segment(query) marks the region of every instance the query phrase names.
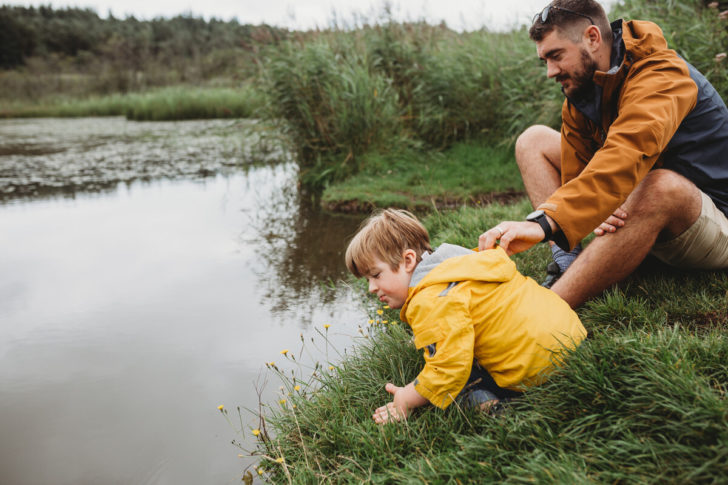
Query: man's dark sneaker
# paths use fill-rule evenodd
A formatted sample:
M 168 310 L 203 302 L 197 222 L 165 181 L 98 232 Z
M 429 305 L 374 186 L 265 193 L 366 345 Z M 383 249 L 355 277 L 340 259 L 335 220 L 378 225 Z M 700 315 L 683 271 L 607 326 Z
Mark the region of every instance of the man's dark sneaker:
M 547 275 L 541 286 L 548 288 L 551 288 L 554 283 L 561 277 L 562 273 L 560 268 L 556 262 L 553 261 L 548 264 L 546 269 Z

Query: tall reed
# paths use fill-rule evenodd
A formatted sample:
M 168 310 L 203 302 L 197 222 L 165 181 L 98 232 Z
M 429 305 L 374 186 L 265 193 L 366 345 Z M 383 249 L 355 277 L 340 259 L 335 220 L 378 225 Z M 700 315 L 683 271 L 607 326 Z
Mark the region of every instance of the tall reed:
M 626 0 L 615 6 L 615 15 L 629 19 L 641 19 L 652 20 L 659 24 L 663 31 L 670 47 L 674 49 L 708 78 L 724 100 L 728 100 L 728 60 L 725 56 L 728 51 L 728 17 L 722 16 L 719 8 L 704 7 L 710 2 L 700 0 Z
M 269 96 L 269 116 L 282 120 L 301 151 L 304 168 L 320 182 L 351 174 L 358 169 L 357 158 L 368 150 L 386 149 L 396 143 L 444 148 L 462 140 L 484 138 L 497 143 L 510 143 L 527 126 L 537 123 L 558 127 L 563 99 L 557 84 L 547 79 L 525 27 L 502 34 L 485 30 L 463 33 L 422 23 L 404 24 L 390 21 L 374 26 L 365 25 L 349 30 L 328 30 L 266 51 L 265 83 Z M 610 15 L 653 20 L 662 26 L 670 45 L 705 74 L 724 98 L 728 97 L 728 60 L 718 56 L 728 46 L 728 31 L 717 9 L 705 8 L 700 0 L 670 0 L 666 3 L 649 0 L 628 0 Z
M 357 156 L 369 150 L 386 144 L 399 134 L 401 129 L 400 114 L 397 93 L 392 87 L 390 80 L 373 68 L 365 52 L 355 49 L 347 36 L 342 36 L 333 42 L 325 36 L 301 46 L 294 43 L 269 52 L 271 57 L 264 73 L 269 100 L 269 113 L 272 118 L 285 120 L 284 128 L 299 151 L 299 157 L 304 170 L 314 168 L 313 174 L 320 179 L 347 175 L 356 171 Z M 321 162 L 327 157 L 334 161 L 328 164 Z

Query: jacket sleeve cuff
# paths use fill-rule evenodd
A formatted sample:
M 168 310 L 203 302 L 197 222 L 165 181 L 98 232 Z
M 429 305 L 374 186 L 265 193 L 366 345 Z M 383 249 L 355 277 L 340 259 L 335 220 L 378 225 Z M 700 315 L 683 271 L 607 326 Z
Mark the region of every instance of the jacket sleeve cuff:
M 562 249 L 567 252 L 571 250 L 571 246 L 569 241 L 562 227 L 554 217 L 553 213 L 556 209 L 556 205 L 552 204 L 547 201 L 542 204 L 538 206 L 538 209 L 544 210 L 549 217 L 553 220 L 557 227 L 557 230 L 553 232 L 551 239 L 556 245 Z
M 551 239 L 556 245 L 562 249 L 567 252 L 571 250 L 569 242 L 565 235 L 563 231 L 558 231 L 553 235 Z
M 456 396 L 442 395 L 438 394 L 419 377 L 415 379 L 414 384 L 415 390 L 432 404 L 437 407 L 444 410 L 453 402 Z

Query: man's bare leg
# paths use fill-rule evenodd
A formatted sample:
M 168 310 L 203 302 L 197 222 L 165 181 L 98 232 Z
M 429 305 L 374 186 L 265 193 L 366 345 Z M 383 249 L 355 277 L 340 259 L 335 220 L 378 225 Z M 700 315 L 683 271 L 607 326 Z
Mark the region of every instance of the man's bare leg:
M 561 137 L 560 133 L 546 126 L 537 125 L 529 128 L 518 138 L 516 145 L 516 158 L 522 178 L 532 205 L 535 209 L 548 198 L 561 184 L 561 146 Z M 582 249 L 580 245 L 571 252 L 563 251 L 556 247 L 550 242 L 554 261 L 547 266 L 547 276 L 542 284 L 550 288 L 562 273 L 573 261 Z
M 700 192 L 694 184 L 675 172 L 659 169 L 649 173 L 628 198 L 624 205 L 628 215 L 625 225 L 614 232 L 595 238 L 554 285 L 552 289 L 574 308 L 631 274 L 644 259 L 657 240 L 668 240 L 677 236 L 689 228 L 699 217 L 702 205 Z
M 530 127 L 521 134 L 516 142 L 515 153 L 517 163 L 529 198 L 534 208 L 543 203 L 561 184 L 560 165 L 560 143 L 561 139 L 560 133 L 548 127 L 540 125 Z

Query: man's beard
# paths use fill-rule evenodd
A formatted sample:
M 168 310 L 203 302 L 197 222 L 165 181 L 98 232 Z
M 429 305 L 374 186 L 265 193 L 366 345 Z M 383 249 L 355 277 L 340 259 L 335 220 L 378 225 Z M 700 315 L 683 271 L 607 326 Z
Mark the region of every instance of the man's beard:
M 556 77 L 556 80 L 560 82 L 566 79 L 571 80 L 571 86 L 568 90 L 563 89 L 565 95 L 574 100 L 587 100 L 592 98 L 594 93 L 594 85 L 593 76 L 597 69 L 596 61 L 591 58 L 586 50 L 582 48 L 581 53 L 581 69 L 576 71 L 571 75 L 561 75 Z

